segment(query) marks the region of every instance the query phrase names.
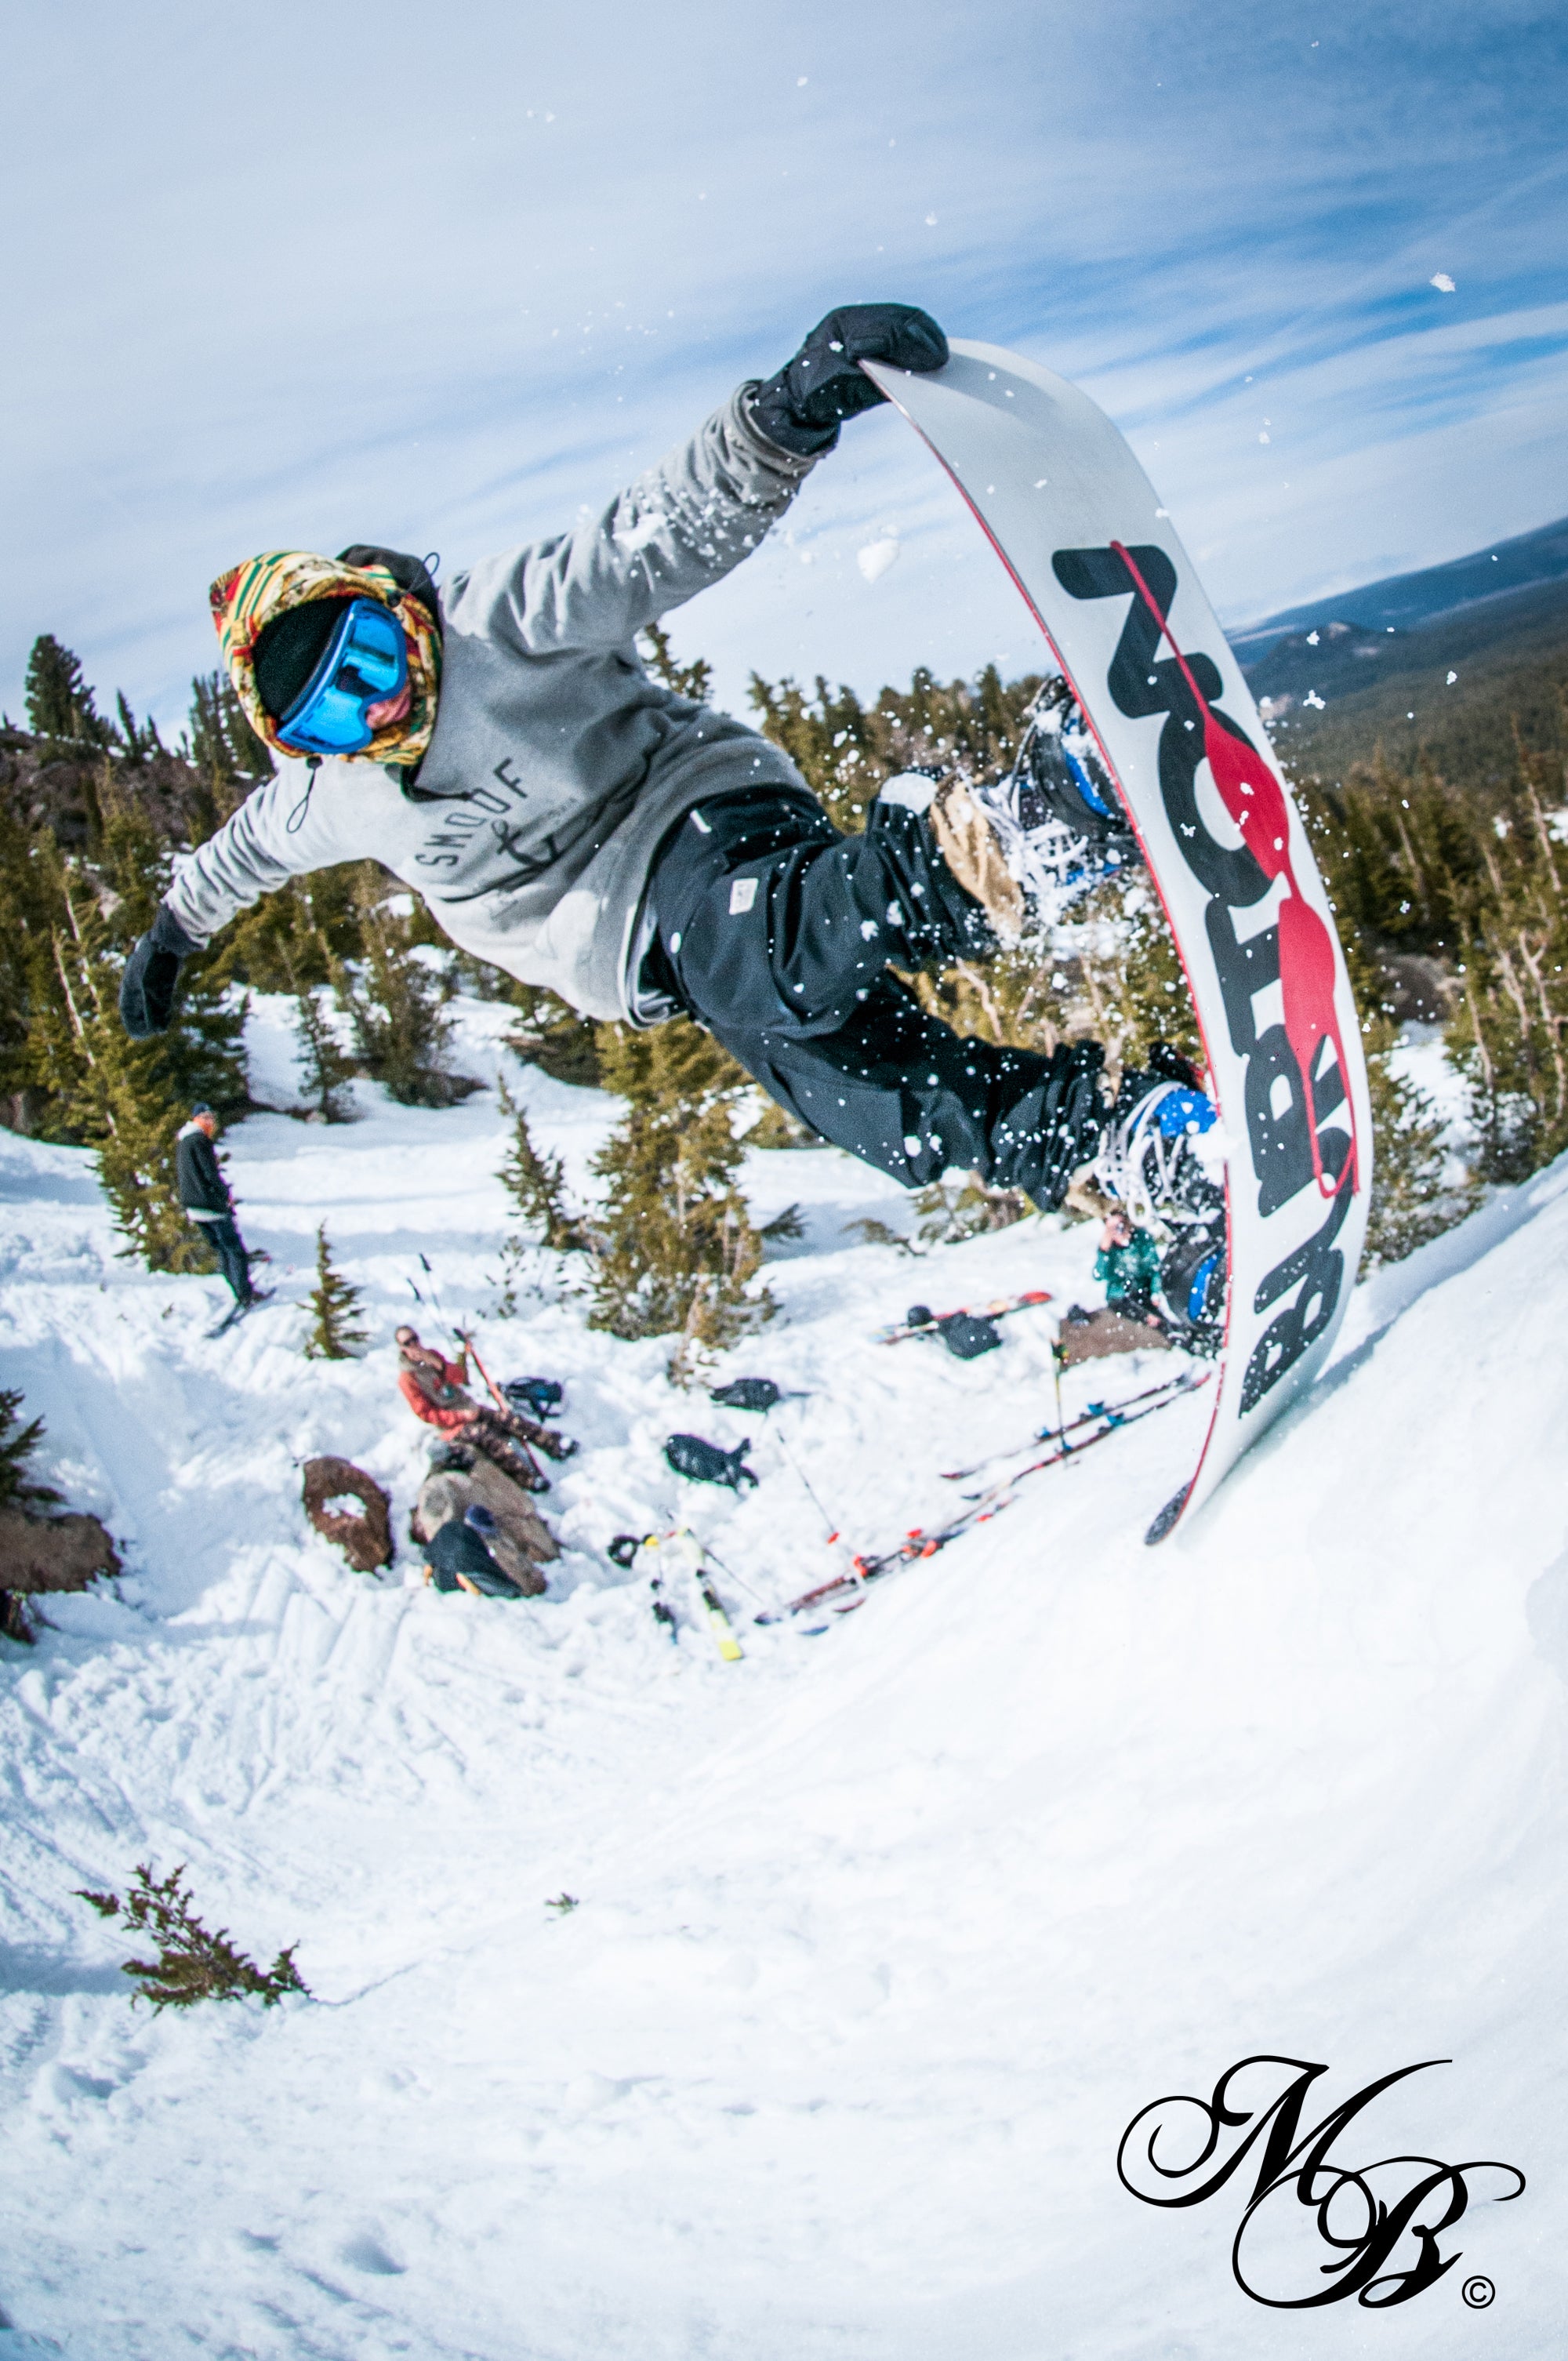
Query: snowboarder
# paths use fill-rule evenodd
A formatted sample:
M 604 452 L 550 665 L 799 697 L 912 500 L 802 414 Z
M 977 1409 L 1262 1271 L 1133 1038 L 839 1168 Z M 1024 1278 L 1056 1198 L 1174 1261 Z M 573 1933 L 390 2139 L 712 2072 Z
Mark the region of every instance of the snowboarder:
M 470 1503 L 461 1519 L 453 1518 L 440 1525 L 423 1546 L 426 1580 L 444 1593 L 462 1588 L 477 1596 L 515 1598 L 528 1595 L 498 1564 L 488 1545 L 499 1531 L 494 1516 L 482 1503 Z
M 211 1106 L 199 1104 L 176 1137 L 176 1179 L 181 1202 L 191 1221 L 199 1225 L 215 1255 L 222 1274 L 234 1297 L 236 1312 L 268 1299 L 266 1292 L 252 1287 L 248 1254 L 235 1221 L 232 1198 L 213 1147 L 220 1126 Z
M 886 398 L 857 365 L 863 357 L 925 372 L 948 360 L 945 335 L 924 311 L 884 302 L 836 309 L 771 379 L 744 383 L 692 436 L 575 530 L 478 564 L 441 589 L 418 558 L 365 544 L 329 557 L 272 551 L 226 571 L 211 588 L 213 617 L 236 694 L 280 766 L 209 840 L 176 861 L 168 897 L 126 967 L 120 1005 L 137 1038 L 169 1024 L 181 962 L 259 895 L 327 864 L 372 857 L 422 895 L 454 943 L 592 1016 L 644 1027 L 685 1011 L 707 1028 L 801 1123 L 914 1189 L 957 1165 L 1051 1207 L 1096 1148 L 1105 1120 L 1099 1044 L 1080 1040 L 1045 1055 L 955 1036 L 888 969 L 994 953 L 1137 850 L 1065 682 L 1043 695 L 1014 772 L 995 785 L 909 774 L 884 785 L 861 835 L 840 836 L 784 752 L 740 723 L 656 684 L 638 660 L 636 633 L 725 576 L 758 545 L 850 418 Z M 1117 1125 L 1147 1097 L 1152 1075 L 1124 1076 Z
M 466 1389 L 469 1380 L 466 1349 L 455 1363 L 422 1343 L 415 1329 L 406 1324 L 395 1331 L 400 1357 L 399 1389 L 416 1416 L 445 1435 L 459 1437 L 476 1447 L 528 1491 L 547 1490 L 548 1482 L 532 1454 L 536 1449 L 559 1461 L 574 1455 L 576 1444 L 516 1411 L 477 1403 Z

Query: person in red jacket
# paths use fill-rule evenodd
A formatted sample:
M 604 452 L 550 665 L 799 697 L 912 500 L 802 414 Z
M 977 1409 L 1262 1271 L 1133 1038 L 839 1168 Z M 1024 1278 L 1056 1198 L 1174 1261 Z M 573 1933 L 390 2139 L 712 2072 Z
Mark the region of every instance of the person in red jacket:
M 415 1416 L 444 1434 L 473 1445 L 529 1491 L 548 1489 L 548 1482 L 532 1454 L 535 1448 L 558 1460 L 572 1455 L 576 1444 L 517 1412 L 480 1404 L 466 1390 L 469 1378 L 466 1348 L 455 1363 L 422 1344 L 412 1326 L 403 1325 L 395 1333 L 400 1355 L 399 1389 Z

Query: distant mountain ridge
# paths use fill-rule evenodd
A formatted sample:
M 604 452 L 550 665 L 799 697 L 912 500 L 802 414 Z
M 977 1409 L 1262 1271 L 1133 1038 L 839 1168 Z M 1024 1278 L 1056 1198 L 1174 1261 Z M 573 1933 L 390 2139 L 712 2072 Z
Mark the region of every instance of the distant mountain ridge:
M 1287 639 L 1306 644 L 1309 634 L 1339 623 L 1350 623 L 1365 639 L 1420 631 L 1464 611 L 1472 625 L 1465 635 L 1472 648 L 1490 635 L 1478 610 L 1496 605 L 1498 637 L 1513 627 L 1514 620 L 1539 619 L 1560 601 L 1568 606 L 1568 521 L 1567 517 L 1442 565 L 1389 577 L 1288 609 L 1227 635 L 1255 690 L 1266 661 Z M 1336 635 L 1336 663 L 1373 660 L 1370 648 L 1358 660 L 1344 649 L 1343 635 Z

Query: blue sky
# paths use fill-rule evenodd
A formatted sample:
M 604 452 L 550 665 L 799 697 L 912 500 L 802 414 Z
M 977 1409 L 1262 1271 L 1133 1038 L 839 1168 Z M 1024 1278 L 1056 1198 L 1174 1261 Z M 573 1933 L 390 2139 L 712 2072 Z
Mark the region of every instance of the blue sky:
M 46 629 L 78 650 L 106 706 L 115 686 L 177 726 L 193 671 L 215 661 L 203 596 L 211 574 L 258 547 L 384 540 L 461 563 L 568 523 L 701 417 L 741 376 L 771 372 L 832 302 L 885 295 L 926 303 L 951 331 L 1016 347 L 1081 381 L 1130 434 L 1229 622 L 1464 551 L 1568 511 L 1568 21 L 1560 6 L 1379 5 L 946 4 L 597 5 L 275 0 L 263 11 L 74 4 L 7 12 L 3 156 L 6 307 L 0 702 L 19 718 L 27 648 Z M 853 424 L 765 551 L 674 620 L 676 648 L 713 655 L 726 700 L 740 705 L 749 668 L 877 685 L 927 661 L 944 674 L 1035 660 L 1027 619 L 909 430 L 886 411 Z M 898 561 L 868 584 L 856 552 L 895 533 Z

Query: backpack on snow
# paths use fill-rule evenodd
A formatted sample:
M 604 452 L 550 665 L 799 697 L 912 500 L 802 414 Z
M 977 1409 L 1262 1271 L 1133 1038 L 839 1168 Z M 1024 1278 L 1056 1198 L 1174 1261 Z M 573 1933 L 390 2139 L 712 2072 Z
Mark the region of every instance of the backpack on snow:
M 939 1334 L 948 1350 L 957 1357 L 967 1361 L 1000 1346 L 1003 1339 L 993 1318 L 959 1311 L 942 1316 L 934 1315 L 926 1305 L 914 1305 L 906 1315 L 906 1324 L 912 1332 Z
M 692 1480 L 723 1484 L 739 1492 L 743 1481 L 757 1485 L 760 1479 L 743 1462 L 751 1445 L 744 1440 L 729 1453 L 698 1436 L 679 1433 L 668 1438 L 664 1446 L 664 1458 L 674 1472 Z
M 710 1399 L 726 1406 L 747 1411 L 766 1412 L 784 1398 L 783 1389 L 770 1378 L 740 1378 L 709 1390 Z

